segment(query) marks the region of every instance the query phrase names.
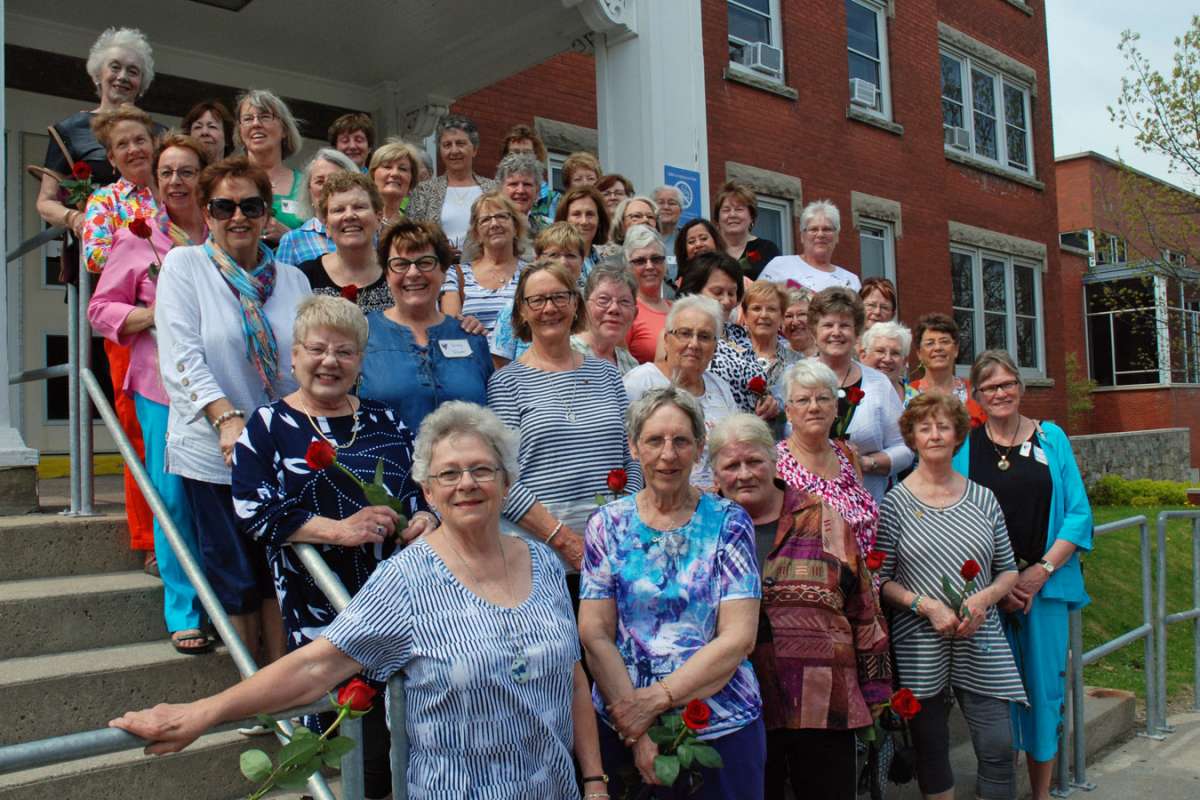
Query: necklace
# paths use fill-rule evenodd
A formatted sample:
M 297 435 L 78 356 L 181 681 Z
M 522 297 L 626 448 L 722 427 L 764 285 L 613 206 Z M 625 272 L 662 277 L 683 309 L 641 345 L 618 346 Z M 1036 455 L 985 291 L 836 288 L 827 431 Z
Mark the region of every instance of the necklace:
M 577 419 L 575 408 L 575 402 L 579 381 L 579 370 L 582 365 L 576 366 L 576 353 L 571 350 L 569 371 L 573 373 L 571 393 L 569 399 L 565 396 L 560 397 L 563 407 L 565 420 L 569 423 L 575 423 Z M 539 361 L 546 365 L 557 366 L 544 357 L 530 353 Z M 561 371 L 555 369 L 546 371 Z
M 1019 419 L 1013 442 L 1004 448 L 1003 453 L 991 433 L 991 429 L 990 425 L 985 425 L 985 432 L 989 441 L 999 458 L 997 464 L 997 468 L 1001 471 L 1007 471 L 1011 465 L 1009 458 L 1011 451 L 1016 445 L 1015 439 L 1019 437 L 1020 428 L 1021 424 Z
M 306 405 L 298 395 L 297 399 L 310 424 L 316 433 L 326 442 L 336 450 L 351 447 L 355 441 L 359 430 L 358 417 L 358 412 L 354 407 L 352 402 L 348 396 L 347 401 L 351 408 L 353 424 L 351 438 L 343 445 L 339 445 L 337 441 L 327 436 L 318 426 L 312 416 L 309 412 Z
M 846 373 L 839 381 L 839 386 L 837 394 L 838 398 L 841 399 L 846 397 L 845 385 L 847 381 L 852 373 L 854 366 L 853 360 L 851 360 L 847 368 Z
M 510 624 L 510 616 L 513 610 L 513 596 L 509 568 L 502 541 L 500 541 L 500 550 L 505 572 L 505 590 L 508 607 L 503 608 L 501 616 L 504 626 L 506 635 L 513 648 L 514 655 L 509 668 L 510 675 L 516 683 L 523 684 L 529 680 L 529 668 L 527 652 L 516 636 L 514 636 Z M 443 528 L 439 528 L 442 532 L 447 543 L 477 585 L 482 586 L 482 583 L 468 561 L 462 555 L 454 543 L 449 533 Z

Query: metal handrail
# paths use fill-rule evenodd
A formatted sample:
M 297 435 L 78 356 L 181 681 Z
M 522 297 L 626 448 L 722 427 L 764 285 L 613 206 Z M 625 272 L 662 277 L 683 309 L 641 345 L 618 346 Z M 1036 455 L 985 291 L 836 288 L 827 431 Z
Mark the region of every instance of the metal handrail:
M 1194 670 L 1193 681 L 1194 693 L 1193 710 L 1200 710 L 1200 510 L 1166 510 L 1157 515 L 1157 598 L 1158 690 L 1157 700 L 1159 727 L 1157 732 L 1163 735 L 1173 732 L 1174 728 L 1166 723 L 1166 657 L 1167 625 L 1191 619 L 1194 624 Z M 1170 614 L 1166 612 L 1166 586 L 1167 572 L 1166 549 L 1166 523 L 1172 519 L 1192 519 L 1192 560 L 1193 608 Z

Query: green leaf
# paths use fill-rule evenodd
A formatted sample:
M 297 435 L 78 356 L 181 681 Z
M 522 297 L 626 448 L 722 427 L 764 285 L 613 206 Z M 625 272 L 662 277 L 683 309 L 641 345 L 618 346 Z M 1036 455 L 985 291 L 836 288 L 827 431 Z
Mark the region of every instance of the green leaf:
M 289 790 L 298 790 L 304 788 L 313 772 L 305 772 L 299 767 L 280 775 L 276 780 L 276 784 L 279 788 Z
M 869 743 L 876 741 L 878 738 L 877 723 L 861 728 L 856 731 L 858 739 L 862 742 Z
M 384 481 L 384 459 L 381 457 L 378 461 L 376 466 L 373 483 L 382 486 Z
M 299 740 L 307 738 L 317 738 L 317 735 L 309 728 L 303 725 L 295 725 L 292 736 L 293 740 Z
M 273 731 L 278 731 L 278 726 L 277 721 L 271 716 L 267 714 L 258 714 L 255 718 L 259 723 Z
M 374 484 L 368 484 L 363 489 L 364 494 L 369 504 L 375 506 L 390 506 L 391 497 L 382 485 Z
M 355 740 L 347 736 L 338 736 L 326 741 L 325 752 L 335 754 L 339 759 L 353 751 L 356 746 Z
M 655 757 L 654 762 L 654 766 L 655 774 L 662 784 L 668 786 L 672 786 L 679 775 L 680 767 L 680 762 L 677 756 L 670 755 L 660 755 Z
M 707 744 L 699 743 L 692 746 L 694 759 L 701 765 L 710 768 L 719 768 L 723 767 L 723 761 L 719 753 L 713 748 Z
M 693 745 L 686 742 L 682 742 L 677 749 L 676 754 L 679 758 L 682 768 L 686 769 L 691 767 L 693 762 Z
M 307 737 L 296 737 L 280 750 L 280 766 L 287 770 L 306 762 L 321 749 L 322 744 L 318 738 L 314 736 Z
M 239 764 L 242 774 L 251 782 L 259 783 L 265 780 L 272 774 L 273 766 L 271 759 L 264 751 L 257 749 L 241 752 Z
M 649 728 L 648 735 L 655 744 L 662 745 L 668 744 L 674 740 L 675 736 L 669 728 L 659 725 Z

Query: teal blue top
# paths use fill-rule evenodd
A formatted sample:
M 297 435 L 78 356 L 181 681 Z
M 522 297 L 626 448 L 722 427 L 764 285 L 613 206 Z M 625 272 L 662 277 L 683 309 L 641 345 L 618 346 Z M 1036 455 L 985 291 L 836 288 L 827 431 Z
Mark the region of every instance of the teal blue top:
M 1069 440 L 1064 431 L 1053 422 L 1043 421 L 1036 424 L 1049 464 L 1052 481 L 1051 509 L 1047 535 L 1047 551 L 1059 537 L 1074 543 L 1077 550 L 1066 563 L 1058 567 L 1039 593 L 1046 599 L 1064 601 L 1072 610 L 1084 607 L 1091 602 L 1085 590 L 1078 551 L 1091 551 L 1093 541 L 1093 517 L 1083 480 L 1077 466 Z M 969 478 L 969 437 L 952 460 L 955 470 Z

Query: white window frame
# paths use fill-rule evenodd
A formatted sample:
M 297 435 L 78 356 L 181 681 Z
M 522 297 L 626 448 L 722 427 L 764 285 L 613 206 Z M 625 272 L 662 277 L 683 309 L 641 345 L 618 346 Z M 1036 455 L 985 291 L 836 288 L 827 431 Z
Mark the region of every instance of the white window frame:
M 953 305 L 953 311 L 971 311 L 973 320 L 974 350 L 977 355 L 987 349 L 984 326 L 985 318 L 983 299 L 983 258 L 1005 263 L 1005 288 L 1006 348 L 1016 361 L 1019 357 L 1016 350 L 1016 322 L 1014 266 L 1031 269 L 1034 276 L 1035 328 L 1037 352 L 1037 363 L 1035 367 L 1019 366 L 1022 376 L 1031 378 L 1044 377 L 1046 361 L 1045 340 L 1045 313 L 1043 285 L 1045 265 L 1033 260 L 1017 257 L 1010 254 L 952 243 L 949 251 L 969 256 L 972 264 L 972 291 L 975 308 L 969 309 Z M 956 373 L 964 377 L 970 374 L 970 365 L 961 365 L 956 366 Z
M 769 12 L 768 16 L 770 35 L 770 40 L 765 43 L 781 51 L 781 71 L 778 77 L 754 70 L 734 60 L 729 60 L 729 69 L 740 73 L 776 83 L 783 84 L 786 71 L 786 54 L 783 47 L 782 30 L 782 17 L 780 7 L 780 0 L 769 0 Z M 759 10 L 750 8 L 737 0 L 726 0 L 726 18 L 728 18 L 728 5 L 734 5 L 752 13 L 760 14 Z M 730 44 L 743 47 L 753 43 L 730 33 L 727 40 Z
M 879 49 L 879 70 L 880 84 L 877 88 L 877 109 L 854 105 L 855 108 L 890 121 L 892 117 L 892 107 L 890 93 L 890 63 L 888 43 L 887 11 L 883 3 L 872 0 L 846 0 L 872 12 L 876 19 L 876 32 Z M 872 59 L 869 55 L 851 49 L 849 45 L 847 25 L 847 50 L 863 58 Z
M 554 182 L 554 170 L 561 171 L 569 154 L 553 151 L 548 151 L 546 163 L 546 179 L 552 190 L 555 189 Z
M 939 49 L 939 77 L 941 58 L 953 59 L 959 63 L 959 73 L 963 96 L 961 101 L 964 126 L 969 133 L 969 145 L 965 150 L 948 143 L 944 144 L 945 151 L 967 152 L 973 157 L 1004 170 L 1025 176 L 1035 176 L 1033 153 L 1033 130 L 1031 90 L 1027 84 L 991 64 L 981 61 L 943 44 Z M 972 76 L 976 71 L 992 77 L 993 99 L 992 115 L 995 121 L 997 154 L 994 158 L 977 150 L 975 131 L 975 113 Z M 1025 136 L 1026 166 L 1011 164 L 1008 160 L 1008 131 L 1009 123 L 1004 113 L 1004 91 L 1007 86 L 1022 92 Z M 941 99 L 951 100 L 942 94 Z
M 782 241 L 775 242 L 783 255 L 791 255 L 795 253 L 793 214 L 793 205 L 791 200 L 768 195 L 756 194 L 758 214 L 761 218 L 764 211 L 779 214 L 781 221 L 780 229 L 782 233 L 781 237 Z
M 1094 266 L 1114 266 L 1123 265 L 1128 262 L 1128 245 L 1125 239 L 1118 235 L 1097 230 L 1092 232 L 1092 247 Z
M 860 241 L 860 273 L 863 269 L 861 240 L 864 235 L 870 235 L 882 240 L 884 257 L 884 276 L 896 286 L 899 286 L 896 273 L 895 246 L 895 233 L 893 223 L 865 217 L 861 217 L 857 225 Z

